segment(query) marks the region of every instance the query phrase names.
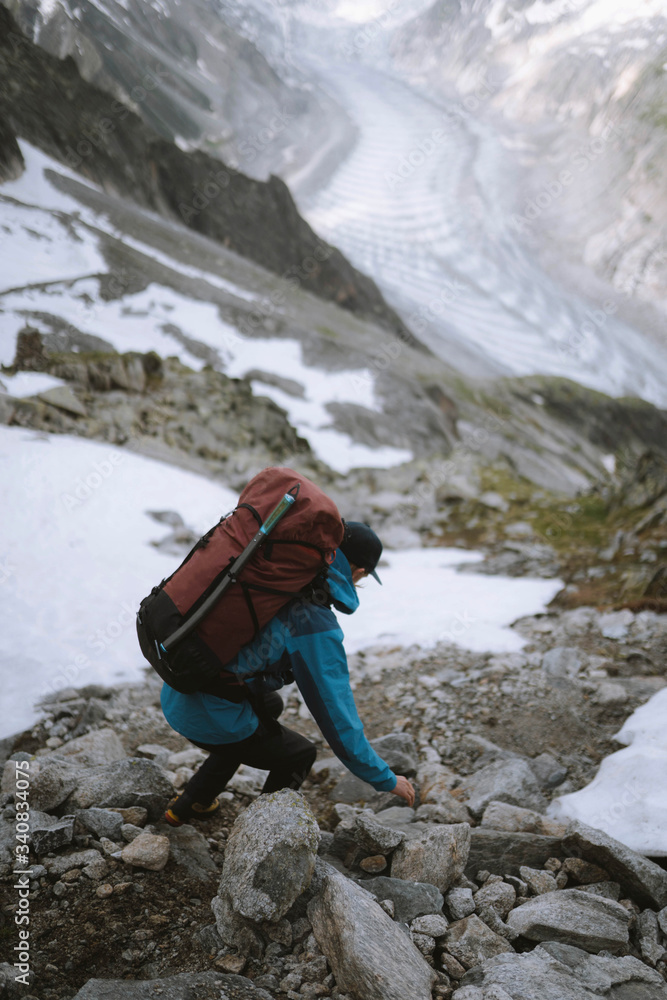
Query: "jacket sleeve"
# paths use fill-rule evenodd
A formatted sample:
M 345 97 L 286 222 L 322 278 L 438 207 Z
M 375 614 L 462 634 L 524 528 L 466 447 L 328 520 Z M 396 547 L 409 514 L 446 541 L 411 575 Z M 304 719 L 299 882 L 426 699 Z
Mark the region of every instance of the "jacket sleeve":
M 347 661 L 342 641 L 343 634 L 339 627 L 328 631 L 298 636 L 290 642 L 290 655 L 294 677 L 300 691 L 320 730 L 336 755 L 352 773 L 378 790 L 391 791 L 396 787 L 396 776 L 370 745 L 364 733 L 363 725 L 359 717 L 350 685 Z

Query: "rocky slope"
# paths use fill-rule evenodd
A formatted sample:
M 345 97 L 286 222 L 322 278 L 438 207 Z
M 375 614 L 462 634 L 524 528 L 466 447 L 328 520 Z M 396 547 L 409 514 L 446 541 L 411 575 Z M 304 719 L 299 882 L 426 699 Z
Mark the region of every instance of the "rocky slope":
M 11 144 L 13 132 L 106 190 L 211 237 L 282 276 L 293 285 L 311 290 L 362 316 L 371 317 L 395 333 L 416 344 L 403 323 L 384 302 L 373 282 L 355 270 L 340 253 L 319 239 L 299 214 L 287 188 L 276 176 L 265 182 L 255 181 L 203 152 L 186 153 L 156 133 L 125 105 L 82 79 L 72 58 L 57 60 L 23 34 L 5 6 L 0 8 L 0 114 L 6 122 L 7 140 Z
M 413 996 L 427 1000 L 504 1000 L 518 981 L 555 989 L 560 1000 L 616 996 L 614 983 L 643 1000 L 665 995 L 667 877 L 663 868 L 578 823 L 567 829 L 543 815 L 550 798 L 588 782 L 621 719 L 650 692 L 665 686 L 665 621 L 651 612 L 610 616 L 584 609 L 525 619 L 516 625 L 529 642 L 520 654 L 472 654 L 445 643 L 433 651 L 370 649 L 349 660 L 358 704 L 377 749 L 396 770 L 413 777 L 420 794 L 414 810 L 354 779 L 325 749 L 301 795 L 288 791 L 257 799 L 262 774 L 243 767 L 223 795 L 220 815 L 174 830 L 159 820 L 166 801 L 186 781 L 204 755 L 168 728 L 159 708 L 159 682 L 151 675 L 144 684 L 62 690 L 47 699 L 38 725 L 3 742 L 2 863 L 8 872 L 17 818 L 16 775 L 28 774 L 31 836 L 30 856 L 31 973 L 28 987 L 14 984 L 12 970 L 2 966 L 7 994 L 58 1000 L 140 996 L 145 987 L 176 999 L 213 997 L 216 984 L 240 1000 L 310 997 L 392 1000 L 405 995 L 401 977 L 411 970 Z M 322 743 L 295 690 L 290 689 L 284 721 Z M 1 913 L 8 934 L 20 904 L 10 896 Z
M 291 164 L 301 148 L 326 144 L 330 126 L 321 113 L 326 106 L 329 118 L 338 116 L 337 109 L 324 93 L 313 94 L 311 86 L 299 77 L 295 67 L 286 63 L 281 34 L 271 20 L 237 3 L 165 2 L 151 4 L 84 1 L 74 7 L 66 3 L 43 4 L 35 0 L 8 0 L 6 5 L 27 37 L 58 58 L 72 57 L 84 79 L 125 103 L 161 136 L 186 148 L 200 148 L 250 176 L 265 180 L 270 173 L 280 173 L 280 163 Z

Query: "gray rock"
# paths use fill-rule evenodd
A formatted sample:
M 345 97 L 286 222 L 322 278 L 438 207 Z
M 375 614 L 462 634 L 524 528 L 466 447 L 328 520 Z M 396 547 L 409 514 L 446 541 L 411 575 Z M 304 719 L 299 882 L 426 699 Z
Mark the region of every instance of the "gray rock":
M 218 869 L 211 856 L 207 840 L 195 828 L 188 824 L 178 828 L 171 828 L 164 824 L 170 843 L 171 856 L 176 863 L 184 867 L 192 877 L 207 881 L 212 873 L 217 873 Z
M 561 841 L 557 838 L 525 833 L 512 833 L 479 827 L 472 830 L 470 851 L 465 873 L 470 878 L 474 878 L 479 869 L 486 869 L 493 874 L 519 876 L 519 869 L 523 864 L 533 868 L 541 868 L 550 857 L 562 857 Z
M 665 950 L 660 941 L 660 929 L 657 915 L 654 911 L 646 909 L 637 916 L 637 935 L 642 956 L 647 962 L 653 966 L 665 956 Z
M 66 816 L 59 819 L 46 813 L 31 809 L 29 822 L 30 828 L 30 839 L 34 852 L 38 855 L 46 854 L 72 842 L 75 816 L 71 815 Z
M 505 952 L 512 952 L 512 948 L 506 939 L 489 928 L 477 915 L 473 914 L 450 925 L 445 936 L 444 944 L 448 952 L 467 969 L 478 965 L 486 959 Z
M 539 782 L 543 787 L 551 789 L 559 786 L 567 777 L 567 768 L 559 764 L 554 757 L 547 753 L 543 753 L 528 762 L 531 767 Z
M 203 926 L 198 932 L 194 935 L 201 945 L 204 951 L 211 956 L 215 956 L 218 952 L 224 948 L 224 944 L 218 932 L 215 923 Z
M 76 817 L 88 830 L 95 834 L 98 839 L 104 836 L 112 840 L 119 840 L 121 836 L 121 830 L 123 823 L 121 815 L 115 811 L 93 807 L 85 810 L 77 810 Z
M 330 867 L 324 878 L 322 888 L 309 904 L 308 913 L 318 945 L 328 960 L 339 990 L 348 993 L 357 1000 L 405 1000 L 405 984 L 410 983 L 410 1000 L 431 1000 L 431 988 L 436 976 L 413 943 L 363 889 Z
M 542 668 L 547 674 L 558 677 L 575 677 L 584 665 L 585 659 L 578 647 L 558 646 L 549 650 L 542 659 Z
M 630 912 L 618 903 L 603 897 L 582 893 L 573 888 L 549 893 L 534 897 L 512 911 L 507 920 L 508 925 L 520 935 L 536 941 L 557 941 L 592 952 L 603 950 L 616 951 L 627 948 Z
M 135 755 L 153 760 L 162 768 L 168 764 L 174 768 L 179 766 L 187 761 L 174 760 L 173 762 L 169 759 L 181 756 L 173 753 L 168 748 L 158 744 L 142 744 L 136 747 Z
M 130 823 L 122 823 L 120 831 L 123 840 L 128 843 L 132 842 L 138 836 L 142 833 L 142 828 Z
M 446 933 L 448 926 L 448 920 L 441 914 L 428 914 L 416 918 L 410 923 L 410 928 L 413 932 L 427 935 L 433 938 L 437 938 L 441 937 Z
M 388 734 L 370 741 L 371 745 L 392 770 L 410 777 L 416 774 L 417 768 L 417 749 L 413 737 L 406 733 L 399 732 Z
M 368 855 L 386 854 L 396 848 L 405 838 L 405 834 L 389 826 L 382 825 L 380 813 L 378 819 L 366 813 L 362 813 L 356 816 L 354 826 L 351 832 L 353 837 Z
M 447 825 L 457 823 L 471 823 L 470 813 L 466 805 L 447 793 L 436 803 L 427 803 L 420 806 L 416 811 L 415 817 L 417 821 L 443 824 Z
M 563 836 L 567 824 L 562 824 L 541 815 L 533 810 L 526 809 L 503 802 L 491 801 L 484 811 L 481 821 L 481 827 L 514 832 L 535 833 L 552 836 Z
M 155 835 L 146 830 L 142 830 L 140 834 L 122 849 L 121 855 L 122 859 L 126 864 L 154 871 L 161 871 L 169 861 L 170 845 L 169 838 L 164 835 Z
M 620 884 L 623 892 L 642 906 L 661 908 L 667 906 L 667 872 L 655 863 L 643 857 L 605 833 L 575 820 L 568 828 L 562 842 L 563 848 L 574 855 L 598 864 L 609 873 L 612 879 Z
M 97 859 L 83 866 L 82 871 L 91 881 L 99 881 L 105 876 L 108 870 L 108 865 L 106 860 L 99 855 Z
M 388 826 L 400 831 L 405 831 L 412 824 L 415 819 L 415 810 L 409 807 L 397 805 L 385 808 L 376 813 L 378 821 L 384 826 Z M 391 797 L 396 801 L 396 796 Z
M 0 995 L 4 998 L 25 998 L 28 994 L 32 995 L 31 987 L 34 983 L 36 975 L 34 969 L 30 967 L 29 963 L 24 963 L 27 969 L 18 969 L 13 965 L 3 961 L 0 964 Z M 17 982 L 15 977 L 19 974 L 25 974 L 27 981 Z M 12 961 L 16 961 L 16 958 L 12 957 Z
M 470 915 L 475 912 L 475 903 L 473 897 L 473 890 L 466 888 L 453 888 L 446 894 L 445 901 L 450 914 L 453 920 L 460 920 Z
M 627 636 L 629 627 L 634 622 L 634 614 L 628 609 L 624 609 L 619 611 L 613 611 L 604 613 L 599 616 L 598 626 L 602 635 L 606 638 L 613 639 L 622 639 Z
M 91 848 L 85 850 L 54 858 L 44 858 L 43 863 L 49 873 L 58 877 L 70 870 L 74 868 L 84 868 L 89 865 L 103 860 L 100 852 Z
M 579 886 L 575 886 L 578 890 L 587 892 L 617 901 L 620 899 L 620 884 L 610 881 L 602 881 L 604 882 L 594 883 L 589 885 Z
M 314 873 L 319 839 L 319 828 L 310 808 L 301 795 L 293 790 L 285 789 L 256 799 L 237 819 L 227 843 L 224 868 L 217 895 L 212 903 L 219 933 L 227 943 L 235 944 L 226 937 L 225 918 L 230 911 L 249 921 L 278 921 L 285 915 L 299 895 L 308 887 Z
M 61 805 L 75 788 L 85 772 L 84 768 L 77 764 L 59 759 L 51 755 L 30 760 L 29 776 L 30 786 L 30 807 L 39 811 L 49 812 Z M 11 760 L 6 763 L 3 775 L 3 791 L 15 791 L 15 768 Z M 10 787 L 4 788 L 8 773 L 11 779 Z
M 435 939 L 431 936 L 415 931 L 410 931 L 410 936 L 413 943 L 422 954 L 426 956 L 431 955 L 435 949 L 436 943 Z
M 144 758 L 130 758 L 113 763 L 87 769 L 79 780 L 76 788 L 68 800 L 68 807 L 87 809 L 94 806 L 102 808 L 115 807 L 143 806 L 147 809 L 150 820 L 154 821 L 162 817 L 167 801 L 174 795 L 174 789 L 161 770 L 155 763 Z
M 113 807 L 110 811 L 119 813 L 124 824 L 131 824 L 141 828 L 146 824 L 148 817 L 147 810 L 143 807 L 134 806 L 132 807 L 123 808 Z
M 16 832 L 15 825 L 0 817 L 0 864 L 8 864 L 14 860 L 15 856 L 14 850 L 16 845 Z
M 405 841 L 397 848 L 392 859 L 392 876 L 412 881 L 425 882 L 435 885 L 444 893 L 463 873 L 468 858 L 471 836 L 470 827 L 467 823 L 444 826 L 435 826 L 417 838 Z
M 394 918 L 399 922 L 408 924 L 418 916 L 442 912 L 444 899 L 437 887 L 431 884 L 405 881 L 401 879 L 382 876 L 362 881 L 363 887 L 374 895 L 378 901 L 389 900 L 394 904 Z
M 66 743 L 56 751 L 53 755 L 72 762 L 90 767 L 113 763 L 125 759 L 127 755 L 117 734 L 113 729 L 108 728 L 91 731 Z
M 490 802 L 496 800 L 542 812 L 546 807 L 546 801 L 543 797 L 533 771 L 527 761 L 521 758 L 509 758 L 495 761 L 464 779 L 460 786 L 468 797 L 467 806 L 476 818 L 480 818 Z
M 329 797 L 332 801 L 350 804 L 363 804 L 377 810 L 381 808 L 395 798 L 392 792 L 379 792 L 372 786 L 351 773 L 346 771 L 330 791 Z
M 461 981 L 460 988 L 455 992 L 452 1000 L 573 1000 L 667 1000 L 667 987 L 661 976 L 638 959 L 630 956 L 619 957 L 591 955 L 577 948 L 554 942 L 537 945 L 534 950 L 521 954 L 502 954 L 467 972 Z
M 474 894 L 475 907 L 478 914 L 484 919 L 483 915 L 486 908 L 492 908 L 504 921 L 516 902 L 516 891 L 511 885 L 503 881 L 494 882 L 490 880 Z
M 535 895 L 541 895 L 548 892 L 555 892 L 558 888 L 555 877 L 549 872 L 531 868 L 527 866 L 521 866 L 519 871 L 522 879 L 525 882 Z
M 99 979 L 90 979 L 72 1000 L 144 1000 L 149 995 L 159 996 L 160 1000 L 218 1000 L 223 997 L 227 1000 L 273 1000 L 270 994 L 253 984 L 252 981 L 242 976 L 208 971 L 204 972 L 188 972 L 159 979 L 138 981 Z

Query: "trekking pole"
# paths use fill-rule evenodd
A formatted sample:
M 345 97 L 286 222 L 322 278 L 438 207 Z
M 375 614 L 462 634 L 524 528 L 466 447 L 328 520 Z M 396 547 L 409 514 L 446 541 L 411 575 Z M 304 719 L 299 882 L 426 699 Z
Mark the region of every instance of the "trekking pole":
M 170 636 L 161 643 L 156 642 L 158 657 L 162 660 L 162 654 L 167 654 L 180 641 L 193 631 L 210 612 L 231 584 L 235 582 L 239 574 L 284 515 L 295 504 L 301 484 L 297 484 L 284 495 L 278 504 L 265 520 L 249 543 L 228 569 L 220 583 L 193 615 Z

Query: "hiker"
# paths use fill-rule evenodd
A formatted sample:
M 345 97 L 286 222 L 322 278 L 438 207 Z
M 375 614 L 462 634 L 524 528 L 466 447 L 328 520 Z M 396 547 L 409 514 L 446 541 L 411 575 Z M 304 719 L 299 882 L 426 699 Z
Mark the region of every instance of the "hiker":
M 243 696 L 234 700 L 200 691 L 190 694 L 179 693 L 165 682 L 161 696 L 162 710 L 171 727 L 210 754 L 179 795 L 169 803 L 164 819 L 176 827 L 194 816 L 208 816 L 220 807 L 217 797 L 242 763 L 269 771 L 262 791 L 266 793 L 285 788 L 299 789 L 316 759 L 316 747 L 311 741 L 277 722 L 284 706 L 277 689 L 294 680 L 330 748 L 352 773 L 381 791 L 391 791 L 412 806 L 416 795 L 408 778 L 395 774 L 370 746 L 357 712 L 350 684 L 342 633 L 332 608 L 349 615 L 360 605 L 356 585 L 369 574 L 380 582 L 376 569 L 383 548 L 379 538 L 367 524 L 347 521 L 344 535 L 328 571 L 325 587 L 285 604 L 253 640 L 243 647 L 227 668 L 239 678 L 248 677 Z

